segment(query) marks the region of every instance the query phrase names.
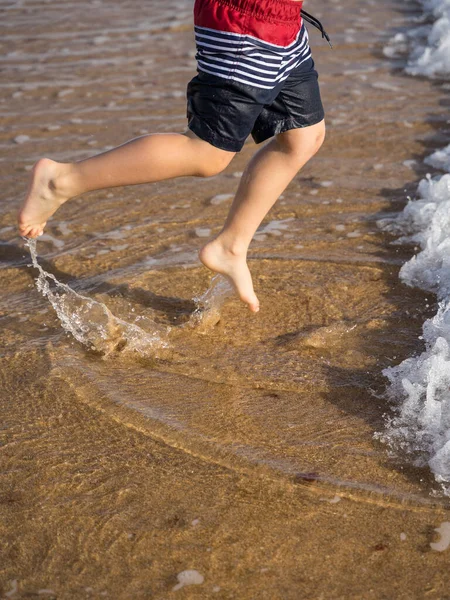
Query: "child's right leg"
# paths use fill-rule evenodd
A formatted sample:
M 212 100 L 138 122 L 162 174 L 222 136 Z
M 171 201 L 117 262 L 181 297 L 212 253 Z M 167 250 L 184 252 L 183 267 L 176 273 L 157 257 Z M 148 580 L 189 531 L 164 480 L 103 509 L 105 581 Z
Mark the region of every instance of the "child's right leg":
M 224 227 L 217 237 L 207 244 L 200 252 L 200 258 L 205 266 L 230 278 L 240 297 L 254 313 L 259 310 L 259 302 L 253 289 L 252 279 L 246 260 L 248 247 L 259 225 L 278 198 L 300 169 L 321 147 L 325 134 L 325 124 L 323 120 L 318 123 L 307 127 L 290 130 L 277 135 L 254 155 L 244 173 Z
M 177 177 L 188 176 L 208 177 L 219 173 L 229 164 L 235 153 L 219 149 L 204 141 L 189 131 L 185 134 L 158 134 L 148 135 L 134 139 L 114 149 L 82 161 L 74 163 L 59 163 L 49 159 L 42 159 L 34 166 L 27 195 L 19 214 L 19 230 L 21 235 L 34 238 L 42 233 L 48 219 L 65 201 L 90 191 L 106 188 L 154 182 Z

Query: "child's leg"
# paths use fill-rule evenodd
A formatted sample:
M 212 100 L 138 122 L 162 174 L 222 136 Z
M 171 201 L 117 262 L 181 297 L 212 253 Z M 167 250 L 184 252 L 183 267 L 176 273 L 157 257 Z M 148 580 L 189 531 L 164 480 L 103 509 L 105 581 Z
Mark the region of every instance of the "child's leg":
M 256 313 L 259 309 L 259 302 L 254 292 L 251 276 L 246 261 L 247 249 L 259 225 L 277 199 L 300 169 L 318 150 L 322 144 L 325 132 L 324 120 L 319 123 L 305 128 L 290 130 L 275 137 L 253 157 L 244 173 L 224 227 L 220 234 L 200 251 L 200 258 L 205 265 L 212 270 L 224 274 L 232 280 L 241 299 L 248 304 L 251 310 Z
M 19 228 L 21 235 L 35 238 L 42 232 L 49 217 L 67 200 L 86 192 L 105 188 L 154 182 L 166 179 L 185 176 L 196 176 L 205 177 L 215 175 L 228 165 L 235 153 L 221 150 L 202 140 L 189 131 L 185 134 L 161 134 L 147 135 L 130 141 L 114 149 L 85 160 L 74 163 L 60 163 L 47 159 L 42 159 L 34 166 L 27 196 L 19 214 Z

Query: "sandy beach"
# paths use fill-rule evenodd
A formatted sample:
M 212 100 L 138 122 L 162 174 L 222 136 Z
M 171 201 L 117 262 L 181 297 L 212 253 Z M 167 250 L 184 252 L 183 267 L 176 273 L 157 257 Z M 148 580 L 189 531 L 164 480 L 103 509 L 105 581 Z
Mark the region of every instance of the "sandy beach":
M 298 174 L 257 232 L 248 257 L 262 311 L 255 317 L 237 300 L 212 290 L 213 309 L 198 317 L 196 300 L 209 288 L 211 276 L 196 257 L 204 241 L 220 230 L 244 167 L 257 148 L 251 139 L 222 174 L 210 179 L 189 179 L 95 192 L 66 203 L 51 221 L 37 244 L 38 264 L 63 286 L 43 276 L 37 290 L 29 253 L 15 228 L 16 215 L 32 164 L 43 155 L 63 162 L 85 158 L 146 133 L 186 130 L 185 86 L 195 73 L 191 1 L 177 0 L 166 5 L 150 0 L 144 8 L 126 0 L 88 2 L 0 2 L 1 24 L 0 140 L 1 156 L 0 266 L 2 279 L 0 302 L 0 598 L 112 599 L 233 598 L 244 600 L 446 599 L 448 587 L 450 501 L 427 467 L 416 467 L 410 457 L 394 454 L 378 439 L 390 410 L 383 370 L 422 351 L 421 326 L 436 310 L 435 295 L 406 286 L 399 279 L 399 270 L 416 248 L 391 244 L 395 237 L 381 231 L 376 222 L 401 211 L 423 177 L 438 171 L 422 159 L 449 142 L 449 82 L 405 75 L 403 57 L 387 57 L 382 50 L 396 33 L 406 30 L 420 15 L 419 6 L 397 0 L 383 3 L 327 0 L 305 8 L 322 20 L 335 45 L 332 51 L 315 30 L 309 31 L 327 117 L 327 139 L 319 154 Z

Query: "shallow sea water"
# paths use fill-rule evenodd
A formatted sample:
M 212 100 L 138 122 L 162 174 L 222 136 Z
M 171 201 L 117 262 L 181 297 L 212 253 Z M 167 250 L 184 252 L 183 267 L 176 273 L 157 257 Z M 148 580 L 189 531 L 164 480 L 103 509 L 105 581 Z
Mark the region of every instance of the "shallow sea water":
M 326 1 L 309 10 L 324 21 L 336 48 L 331 52 L 313 29 L 310 33 L 327 115 L 328 137 L 323 149 L 295 178 L 260 228 L 250 249 L 249 264 L 263 309 L 256 317 L 234 299 L 220 281 L 211 290 L 209 273 L 198 263 L 197 252 L 207 238 L 220 230 L 244 166 L 257 147 L 250 141 L 222 175 L 209 179 L 190 179 L 96 192 L 65 204 L 49 224 L 37 244 L 38 263 L 62 285 L 47 277 L 34 287 L 39 274 L 14 226 L 15 215 L 31 166 L 41 155 L 64 161 L 82 159 L 148 132 L 184 131 L 185 127 L 185 87 L 195 70 L 190 1 L 147 2 L 143 8 L 132 2 L 0 2 L 4 19 L 1 40 L 0 159 L 4 201 L 0 217 L 1 325 L 0 371 L 9 389 L 6 434 L 17 430 L 11 407 L 23 397 L 31 372 L 51 390 L 168 446 L 213 465 L 257 478 L 307 488 L 318 513 L 342 498 L 411 510 L 445 509 L 449 503 L 427 469 L 414 467 L 400 456 L 393 456 L 373 435 L 384 428 L 383 416 L 389 410 L 382 371 L 421 350 L 421 325 L 436 307 L 434 295 L 405 287 L 397 274 L 412 250 L 390 245 L 392 238 L 378 229 L 376 221 L 400 211 L 419 178 L 434 170 L 420 161 L 443 141 L 448 109 L 441 84 L 403 76 L 400 60 L 388 60 L 381 51 L 394 30 L 403 30 L 419 15 L 418 8 L 400 2 L 378 12 L 378 4 Z M 201 577 L 179 575 L 179 585 L 198 585 Z M 67 447 L 64 462 L 75 460 L 76 449 Z M 94 436 L 97 424 L 90 421 L 86 427 Z
M 385 60 L 362 56 L 357 45 L 372 35 L 372 16 L 355 15 L 352 32 L 335 30 L 336 44 L 355 39 L 333 54 L 320 47 L 318 62 L 331 131 L 323 151 L 297 176 L 260 229 L 251 250 L 250 263 L 263 308 L 255 318 L 236 302 L 229 302 L 208 326 L 186 327 L 197 307 L 193 299 L 208 287 L 208 275 L 200 266 L 196 255 L 205 237 L 219 230 L 231 200 L 217 204 L 218 192 L 233 194 L 246 159 L 254 149 L 252 142 L 222 176 L 207 180 L 186 180 L 100 192 L 67 204 L 52 221 L 36 249 L 49 271 L 98 304 L 85 308 L 86 314 L 75 316 L 76 297 L 67 298 L 67 321 L 81 320 L 85 328 L 95 328 L 94 340 L 77 338 L 108 358 L 102 361 L 66 337 L 52 308 L 27 286 L 4 296 L 9 348 L 25 354 L 36 346 L 46 350 L 58 372 L 75 386 L 87 378 L 92 386 L 91 401 L 98 395 L 115 402 L 148 415 L 148 426 L 195 449 L 199 445 L 214 457 L 226 453 L 232 462 L 255 464 L 289 475 L 309 473 L 319 481 L 399 496 L 429 496 L 429 488 L 399 472 L 386 486 L 386 469 L 393 474 L 384 449 L 371 439 L 385 407 L 379 397 L 381 368 L 414 349 L 426 305 L 425 297 L 394 283 L 401 257 L 386 247 L 375 224 L 380 212 L 392 210 L 398 188 L 411 177 L 411 170 L 402 164 L 402 148 L 410 157 L 408 124 L 422 117 L 420 97 L 415 99 L 404 122 L 398 122 L 396 110 L 425 87 L 411 82 L 400 91 Z M 58 160 L 88 156 L 145 131 L 184 130 L 184 86 L 194 70 L 190 3 L 177 3 L 162 10 L 149 4 L 147 18 L 141 19 L 132 4 L 120 3 L 115 9 L 94 3 L 92 18 L 84 19 L 81 5 L 63 5 L 77 27 L 77 36 L 57 28 L 62 8 L 49 4 L 36 23 L 33 33 L 19 49 L 5 52 L 9 71 L 8 94 L 14 103 L 3 101 L 7 126 L 3 167 L 15 184 L 18 170 L 45 153 Z M 135 357 L 128 356 L 127 333 L 118 340 L 112 318 L 98 313 L 103 305 L 125 323 L 148 334 L 148 346 Z M 29 22 L 20 4 L 6 7 L 12 18 L 3 43 L 20 42 Z M 2 247 L 23 256 L 22 243 L 8 230 Z M 6 261 L 6 280 L 20 286 L 15 268 Z M 28 282 L 35 272 L 22 268 L 20 277 Z M 176 7 L 176 22 L 169 18 Z

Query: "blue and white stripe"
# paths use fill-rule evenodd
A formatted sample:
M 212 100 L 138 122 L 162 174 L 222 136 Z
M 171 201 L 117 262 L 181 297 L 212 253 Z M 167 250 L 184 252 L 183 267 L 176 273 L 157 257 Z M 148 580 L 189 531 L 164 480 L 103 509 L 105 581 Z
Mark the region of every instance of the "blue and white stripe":
M 266 42 L 248 35 L 220 31 L 203 27 L 195 26 L 195 34 L 197 50 L 196 58 L 199 70 L 220 77 L 237 81 L 249 85 L 265 89 L 272 89 L 289 76 L 290 72 L 309 59 L 311 55 L 306 27 L 303 24 L 296 38 L 288 47 L 280 46 Z

